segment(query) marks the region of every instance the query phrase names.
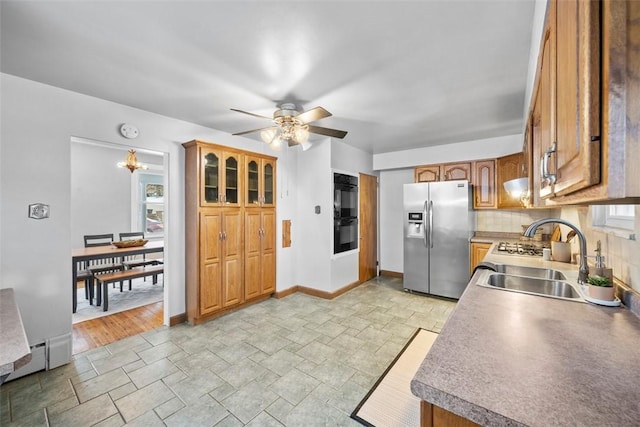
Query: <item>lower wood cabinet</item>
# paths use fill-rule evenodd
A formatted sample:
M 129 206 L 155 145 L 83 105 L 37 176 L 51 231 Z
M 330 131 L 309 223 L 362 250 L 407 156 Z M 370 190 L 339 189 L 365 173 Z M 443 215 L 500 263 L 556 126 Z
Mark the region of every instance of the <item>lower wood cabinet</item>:
M 491 243 L 470 243 L 470 274 L 473 273 L 474 268 L 482 261 L 488 252 L 491 246 Z
M 421 400 L 420 413 L 421 417 L 420 426 L 423 427 L 475 427 L 480 425 L 446 410 L 430 403 Z
M 245 215 L 245 278 L 244 297 L 248 300 L 262 295 L 271 293 L 275 291 L 275 241 L 276 219 L 275 210 L 269 209 L 267 210 L 259 210 L 247 211 Z
M 226 307 L 240 303 L 242 299 L 242 237 L 241 228 L 242 219 L 239 209 L 228 210 L 224 209 L 209 209 L 200 213 L 200 243 L 201 255 L 199 301 L 200 315 L 206 315 Z

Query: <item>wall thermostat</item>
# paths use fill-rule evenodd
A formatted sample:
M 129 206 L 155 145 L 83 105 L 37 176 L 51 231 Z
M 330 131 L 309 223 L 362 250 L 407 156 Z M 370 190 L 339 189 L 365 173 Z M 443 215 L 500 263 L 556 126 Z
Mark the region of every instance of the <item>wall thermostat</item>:
M 49 217 L 49 205 L 40 203 L 29 204 L 29 218 L 36 219 L 43 219 Z
M 131 124 L 125 123 L 121 125 L 120 130 L 121 135 L 126 138 L 131 139 L 138 137 L 139 133 L 139 131 L 137 127 Z

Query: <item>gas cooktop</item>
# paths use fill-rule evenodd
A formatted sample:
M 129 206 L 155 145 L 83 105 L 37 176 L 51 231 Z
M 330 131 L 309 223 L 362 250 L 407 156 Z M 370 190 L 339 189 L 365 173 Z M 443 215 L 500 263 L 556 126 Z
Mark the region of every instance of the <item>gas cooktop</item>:
M 502 255 L 540 256 L 542 256 L 544 248 L 548 248 L 550 247 L 548 242 L 499 242 L 494 249 L 494 253 Z

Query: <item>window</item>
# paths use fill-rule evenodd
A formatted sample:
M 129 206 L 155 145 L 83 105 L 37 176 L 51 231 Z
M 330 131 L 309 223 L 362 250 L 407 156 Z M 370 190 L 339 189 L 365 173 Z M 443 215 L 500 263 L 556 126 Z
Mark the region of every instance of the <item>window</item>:
M 592 221 L 594 226 L 604 228 L 627 230 L 634 231 L 635 211 L 635 205 L 601 205 L 599 206 L 592 206 Z
M 150 237 L 163 236 L 164 232 L 164 187 L 162 183 L 163 179 L 162 175 L 140 173 L 139 184 L 140 191 L 138 217 L 140 226 L 139 229 L 143 229 L 146 237 Z

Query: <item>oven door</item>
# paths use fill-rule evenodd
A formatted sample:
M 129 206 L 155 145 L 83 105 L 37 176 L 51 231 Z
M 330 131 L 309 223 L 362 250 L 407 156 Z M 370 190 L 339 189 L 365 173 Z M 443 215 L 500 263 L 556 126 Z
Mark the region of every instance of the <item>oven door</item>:
M 358 235 L 358 222 L 357 218 L 352 217 L 350 218 L 343 218 L 334 221 L 334 254 L 345 252 L 350 250 L 357 249 Z

